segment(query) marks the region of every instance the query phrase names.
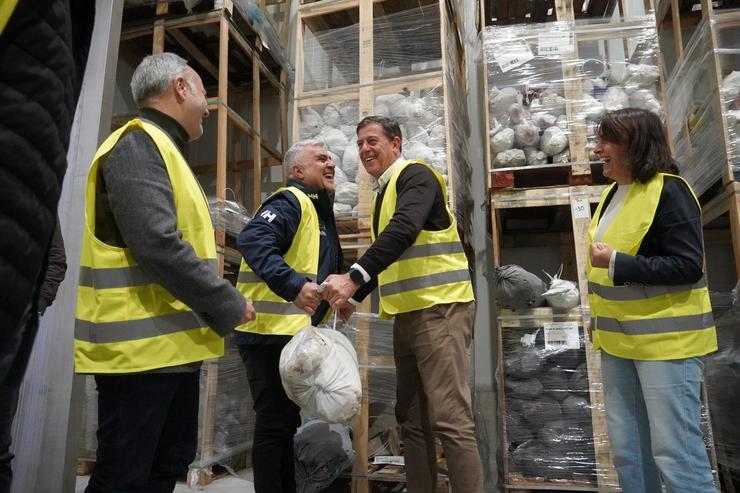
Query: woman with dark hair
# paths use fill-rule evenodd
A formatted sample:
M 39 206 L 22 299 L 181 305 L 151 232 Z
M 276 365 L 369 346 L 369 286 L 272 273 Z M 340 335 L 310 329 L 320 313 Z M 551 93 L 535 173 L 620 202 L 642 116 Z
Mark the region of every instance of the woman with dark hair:
M 687 182 L 679 177 L 669 149 L 665 130 L 659 118 L 649 111 L 628 108 L 606 114 L 597 130 L 598 140 L 594 151 L 603 160 L 604 174 L 615 182 L 604 191 L 589 228 L 590 253 L 587 266 L 594 349 L 602 349 L 602 369 L 608 429 L 620 485 L 625 493 L 654 493 L 662 491 L 661 480 L 668 493 L 700 493 L 716 491 L 700 424 L 700 390 L 703 374 L 703 356 L 717 349 L 716 336 L 709 297 L 703 272 L 703 246 L 700 205 Z

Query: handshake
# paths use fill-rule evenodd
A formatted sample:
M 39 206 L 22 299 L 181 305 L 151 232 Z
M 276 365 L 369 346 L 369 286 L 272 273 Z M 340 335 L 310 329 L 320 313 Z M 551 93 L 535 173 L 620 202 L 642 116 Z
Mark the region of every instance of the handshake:
M 312 316 L 322 300 L 327 300 L 343 322 L 347 321 L 355 310 L 355 306 L 348 301 L 356 291 L 358 287 L 350 278 L 347 274 L 335 274 L 327 277 L 327 279 L 320 285 L 313 282 L 307 282 L 302 288 L 298 295 L 293 302 L 297 307 L 305 311 Z

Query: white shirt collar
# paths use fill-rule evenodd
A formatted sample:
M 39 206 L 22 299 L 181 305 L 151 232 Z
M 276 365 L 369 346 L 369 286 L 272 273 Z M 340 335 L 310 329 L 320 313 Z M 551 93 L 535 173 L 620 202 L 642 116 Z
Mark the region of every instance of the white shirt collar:
M 381 175 L 376 181 L 373 187 L 374 191 L 379 193 L 386 186 L 394 172 L 405 160 L 403 156 L 399 156 L 389 168 L 384 171 Z

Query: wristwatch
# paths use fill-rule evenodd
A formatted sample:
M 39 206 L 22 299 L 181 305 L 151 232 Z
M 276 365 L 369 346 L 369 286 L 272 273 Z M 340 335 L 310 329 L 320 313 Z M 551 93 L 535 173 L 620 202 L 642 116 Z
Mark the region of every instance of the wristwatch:
M 363 273 L 359 269 L 352 267 L 348 270 L 348 274 L 350 278 L 358 287 L 364 285 L 365 281 Z

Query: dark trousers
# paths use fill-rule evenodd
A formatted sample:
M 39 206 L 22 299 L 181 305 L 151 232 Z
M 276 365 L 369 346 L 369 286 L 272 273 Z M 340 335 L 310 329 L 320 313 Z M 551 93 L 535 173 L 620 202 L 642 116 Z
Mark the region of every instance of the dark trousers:
M 294 451 L 293 437 L 300 424 L 300 408 L 287 397 L 283 388 L 279 373 L 279 360 L 283 344 L 266 344 L 264 345 L 244 345 L 239 348 L 245 367 L 254 403 L 253 408 L 256 414 L 255 434 L 252 452 L 252 464 L 254 476 L 255 493 L 296 493 L 295 480 Z
M 10 452 L 11 440 L 11 429 L 13 421 L 17 408 L 19 393 L 19 389 L 15 386 L 0 385 L 0 493 L 9 493 L 12 479 L 11 461 L 15 456 Z
M 157 493 L 172 492 L 178 479 L 187 473 L 189 464 L 194 460 L 197 446 L 197 429 L 199 402 L 199 371 L 184 373 L 148 373 L 128 375 L 95 375 L 98 392 L 98 424 L 97 437 L 98 443 L 96 464 L 85 493 L 131 493 L 136 492 Z

